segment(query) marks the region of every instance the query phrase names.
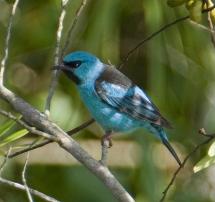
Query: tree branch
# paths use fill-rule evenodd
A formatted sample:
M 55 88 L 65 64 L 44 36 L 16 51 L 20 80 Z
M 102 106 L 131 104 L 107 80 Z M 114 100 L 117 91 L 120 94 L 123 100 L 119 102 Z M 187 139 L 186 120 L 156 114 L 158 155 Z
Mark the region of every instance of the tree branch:
M 54 59 L 54 66 L 58 65 L 59 64 L 60 56 L 60 47 L 62 35 L 63 27 L 63 23 L 65 18 L 66 12 L 66 8 L 69 1 L 70 0 L 62 0 L 61 3 L 62 4 L 60 17 L 59 18 L 57 34 L 56 39 L 56 43 Z M 58 79 L 60 72 L 59 70 L 53 70 L 51 81 L 51 82 L 48 95 L 46 100 L 45 107 L 45 113 L 48 117 L 49 116 L 51 103 L 52 98 L 54 94 L 55 88 L 56 88 Z
M 57 200 L 47 195 L 46 195 L 43 193 L 31 188 L 29 188 L 30 193 L 48 202 L 61 202 Z M 19 183 L 4 179 L 5 178 L 0 177 L 0 183 L 7 185 L 16 189 L 24 191 L 26 190 L 25 186 Z
M 61 57 L 62 58 L 68 48 L 70 44 L 70 41 L 72 33 L 74 29 L 81 14 L 83 10 L 87 3 L 87 0 L 82 0 L 81 4 L 80 5 L 80 6 L 76 12 L 76 14 L 74 18 L 70 28 L 67 34 L 67 36 L 65 42 L 65 43 L 62 50 Z
M 11 147 L 10 147 L 7 152 L 7 154 L 6 154 L 4 159 L 1 165 L 0 166 L 0 176 L 1 176 L 4 168 L 6 164 L 11 151 Z
M 0 114 L 4 116 L 9 118 L 10 119 L 14 120 L 16 122 L 21 126 L 25 128 L 32 133 L 38 135 L 49 139 L 53 141 L 57 140 L 55 138 L 55 137 L 52 136 L 44 132 L 38 130 L 34 127 L 29 126 L 28 124 L 14 116 L 13 114 L 12 116 L 12 113 L 4 111 L 5 110 L 0 109 Z
M 27 154 L 25 163 L 23 169 L 22 174 L 22 178 L 23 184 L 25 188 L 29 202 L 34 202 L 33 198 L 31 194 L 28 186 L 27 183 L 25 175 L 28 162 L 29 156 L 29 151 Z
M 148 36 L 137 44 L 135 47 L 130 50 L 124 58 L 119 66 L 119 68 L 122 68 L 124 64 L 128 61 L 129 57 L 137 50 L 148 41 L 152 39 L 153 38 L 158 35 L 165 30 L 180 22 L 184 21 L 188 19 L 190 19 L 190 15 L 188 15 L 183 17 L 182 17 L 175 20 L 167 24 L 166 24 L 159 29 L 157 31 L 152 33 L 152 34 Z M 212 6 L 206 9 L 202 10 L 202 13 L 206 13 L 209 12 L 215 8 L 215 5 Z
M 10 153 L 11 149 L 11 147 L 10 147 L 7 153 L 7 154 L 4 159 L 3 162 L 0 167 L 0 183 L 5 184 L 9 186 L 13 187 L 20 190 L 27 191 L 27 188 L 29 193 L 30 191 L 30 193 L 35 195 L 41 198 L 46 201 L 51 202 L 61 202 L 57 200 L 38 191 L 30 188 L 18 183 L 11 181 L 5 179 L 1 177 L 2 172 L 4 167 L 6 164 L 8 160 L 8 157 Z M 25 168 L 27 164 L 26 163 L 24 168 Z M 25 172 L 24 170 L 23 173 Z
M 15 0 L 14 5 L 13 3 L 12 10 L 10 16 L 9 22 L 8 23 L 7 32 L 5 40 L 5 46 L 3 60 L 2 58 L 0 69 L 0 86 L 2 86 L 4 82 L 4 78 L 5 66 L 6 63 L 8 58 L 9 42 L 10 42 L 11 30 L 12 26 L 13 18 L 16 12 L 17 6 L 19 2 L 19 0 Z
M 44 132 L 53 136 L 55 140 L 59 145 L 61 147 L 72 155 L 95 175 L 98 177 L 111 192 L 115 198 L 119 201 L 126 202 L 133 202 L 134 200 L 123 187 L 116 179 L 108 169 L 93 158 L 82 148 L 81 148 L 79 144 L 71 138 L 58 126 L 52 122 L 48 120 L 48 118 L 30 105 L 30 104 L 26 102 L 9 90 L 3 86 L 4 87 L 0 87 L 0 96 L 5 100 L 18 112 L 23 115 L 23 119 L 36 128 L 40 131 L 44 131 Z
M 148 41 L 150 40 L 161 33 L 162 32 L 167 29 L 178 23 L 183 21 L 189 19 L 190 16 L 188 15 L 183 17 L 182 17 L 175 20 L 167 24 L 166 24 L 159 29 L 155 32 L 154 32 L 150 35 L 141 41 L 133 48 L 129 51 L 122 61 L 122 62 L 119 66 L 119 68 L 123 68 L 122 67 L 128 60 L 131 55 L 138 49 Z
M 201 142 L 201 143 L 194 147 L 194 148 L 184 159 L 180 167 L 177 168 L 172 177 L 166 188 L 164 189 L 162 199 L 161 197 L 160 202 L 163 202 L 165 199 L 169 190 L 173 184 L 176 179 L 177 176 L 182 169 L 185 165 L 189 158 L 195 153 L 204 145 L 208 144 L 210 142 L 215 138 L 215 134 L 206 134 L 205 130 L 204 129 L 200 129 L 199 132 L 202 135 L 206 137 L 207 137 L 207 139 Z
M 13 152 L 15 153 L 9 155 L 8 158 L 12 158 L 27 152 L 30 151 L 31 151 L 44 146 L 50 143 L 52 143 L 55 141 L 51 140 L 44 140 L 43 142 L 33 145 L 31 145 L 31 146 L 16 152 Z M 79 132 L 90 125 L 94 122 L 96 121 L 94 119 L 90 119 L 79 126 L 67 132 L 70 136 L 71 136 Z

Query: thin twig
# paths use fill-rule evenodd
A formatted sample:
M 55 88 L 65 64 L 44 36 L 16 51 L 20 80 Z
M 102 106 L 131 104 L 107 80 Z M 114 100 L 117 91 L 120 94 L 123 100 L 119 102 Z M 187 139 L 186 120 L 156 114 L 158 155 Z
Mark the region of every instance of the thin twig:
M 5 156 L 5 157 L 1 165 L 0 166 L 0 176 L 1 176 L 4 168 L 6 164 L 9 157 L 11 151 L 11 147 L 9 147 L 9 148 L 6 155 Z
M 56 137 L 53 136 L 46 133 L 42 131 L 38 130 L 34 127 L 29 126 L 29 125 L 15 116 L 11 113 L 3 110 L 1 108 L 0 110 L 0 114 L 13 120 L 23 127 L 25 128 L 30 132 L 34 134 L 36 134 L 43 137 L 50 139 L 54 141 L 56 141 Z
M 29 151 L 27 154 L 25 163 L 23 169 L 22 174 L 22 178 L 23 184 L 25 188 L 29 202 L 34 202 L 33 198 L 31 194 L 28 186 L 27 183 L 25 175 L 28 162 L 29 156 Z
M 209 27 L 211 31 L 211 40 L 214 47 L 215 47 L 215 31 L 214 33 L 215 30 L 214 25 L 211 18 L 211 11 L 210 11 L 206 14 L 208 15 L 208 19 Z M 212 5 L 214 5 L 212 1 L 208 1 L 207 4 L 208 8 L 209 6 L 210 3 L 210 7 Z
M 16 12 L 17 6 L 19 2 L 19 0 L 15 0 L 14 5 L 13 3 L 12 10 L 10 16 L 10 18 L 8 24 L 6 37 L 5 42 L 4 54 L 3 58 L 1 62 L 0 73 L 0 86 L 2 86 L 4 82 L 4 77 L 5 67 L 8 57 L 8 53 L 9 45 L 11 34 L 11 30 L 12 26 L 13 18 Z
M 67 34 L 67 35 L 64 46 L 63 47 L 61 54 L 61 58 L 62 58 L 68 48 L 70 44 L 70 41 L 72 33 L 74 29 L 81 14 L 83 10 L 87 3 L 87 0 L 82 0 L 81 4 L 80 5 L 80 6 L 76 12 L 76 14 L 74 18 L 70 28 Z
M 212 141 L 211 140 L 215 138 L 215 134 L 206 134 L 204 130 L 205 129 L 202 129 L 198 132 L 202 135 L 206 137 L 207 137 L 207 139 L 201 142 L 201 143 L 194 147 L 194 148 L 184 159 L 180 167 L 177 168 L 172 177 L 166 188 L 164 189 L 162 199 L 161 197 L 160 202 L 163 202 L 165 199 L 170 188 L 173 184 L 176 179 L 177 176 L 182 169 L 185 165 L 189 158 L 195 153 L 204 145 L 205 145 Z
M 101 181 L 117 200 L 121 202 L 134 202 L 134 199 L 132 197 L 119 182 L 116 178 L 110 171 L 107 167 L 104 166 L 95 159 L 86 151 L 72 138 L 67 135 L 59 126 L 51 121 L 42 113 L 37 110 L 28 103 L 8 89 L 4 86 L 0 88 L 0 96 L 10 104 L 10 106 L 14 108 L 17 112 L 21 114 L 24 120 L 27 120 L 30 125 L 34 126 L 42 131 L 46 131 L 49 134 L 57 138 L 56 143 L 62 148 L 75 158 L 82 164 Z
M 163 26 L 158 30 L 147 37 L 140 42 L 133 48 L 129 51 L 122 61 L 122 62 L 119 66 L 120 69 L 128 60 L 131 55 L 144 44 L 151 39 L 158 35 L 165 30 L 171 27 L 176 24 L 185 20 L 189 19 L 190 16 L 188 15 L 183 17 L 182 17 L 175 20 L 174 21 L 167 24 Z
M 66 14 L 66 8 L 68 4 L 69 0 L 62 0 L 61 2 L 62 4 L 60 18 L 59 16 L 58 28 L 56 38 L 56 43 L 54 59 L 54 66 L 58 65 L 59 64 L 60 56 L 60 47 L 62 35 L 63 28 L 63 24 Z M 45 113 L 48 117 L 49 116 L 51 104 L 51 101 L 54 94 L 55 89 L 57 85 L 58 78 L 60 73 L 61 72 L 57 70 L 53 70 L 52 77 L 51 81 L 48 95 L 46 100 L 45 107 Z
M 23 190 L 27 192 L 29 196 L 27 197 L 30 199 L 31 195 L 30 193 L 31 193 L 41 198 L 46 201 L 51 202 L 61 202 L 57 200 L 40 192 L 36 190 L 34 190 L 28 187 L 25 178 L 25 173 L 28 160 L 28 155 L 27 157 L 24 168 L 22 173 L 23 181 L 25 181 L 25 185 L 22 185 L 18 183 L 11 181 L 5 179 L 1 177 L 2 172 L 7 162 L 11 151 L 11 146 L 8 150 L 7 154 L 4 159 L 3 162 L 0 167 L 0 183 L 1 183 L 14 187 L 14 188 Z M 33 200 L 30 200 L 28 201 L 33 202 Z
M 122 67 L 128 60 L 131 55 L 138 49 L 148 41 L 152 39 L 153 38 L 158 35 L 165 30 L 180 22 L 184 21 L 190 18 L 190 16 L 188 15 L 183 17 L 182 17 L 175 20 L 167 24 L 166 24 L 159 29 L 155 32 L 154 32 L 150 35 L 138 43 L 135 47 L 130 50 L 124 58 L 119 66 L 119 68 L 123 68 Z M 202 10 L 202 13 L 206 13 L 214 9 L 215 7 L 215 5 L 211 6 L 210 8 Z
M 197 27 L 201 28 L 202 29 L 211 33 L 211 34 L 215 33 L 215 31 L 214 31 L 207 27 L 202 24 L 200 24 L 194 21 L 190 21 L 190 23 Z
M 33 145 L 32 146 L 22 150 L 15 152 L 14 153 L 9 155 L 8 158 L 12 158 L 27 152 L 44 146 L 55 141 L 51 140 L 44 140 L 43 142 Z M 90 125 L 94 122 L 96 121 L 94 119 L 90 119 L 79 126 L 67 132 L 70 136 L 71 136 L 79 132 Z
M 46 201 L 51 202 L 59 202 L 61 201 L 57 200 L 54 198 L 44 194 L 45 193 L 43 193 L 31 188 L 29 188 L 30 193 Z M 24 185 L 20 184 L 21 183 L 14 182 L 10 180 L 5 179 L 1 177 L 0 178 L 0 183 L 7 185 L 16 189 L 25 191 L 26 190 Z

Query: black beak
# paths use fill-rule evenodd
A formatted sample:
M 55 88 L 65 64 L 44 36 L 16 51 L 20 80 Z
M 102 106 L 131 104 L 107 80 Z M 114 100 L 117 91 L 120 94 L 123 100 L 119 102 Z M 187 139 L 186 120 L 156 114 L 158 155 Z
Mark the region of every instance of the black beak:
M 70 71 L 73 69 L 63 64 L 58 64 L 60 65 L 53 66 L 51 70 L 58 70 L 59 72 L 59 70 L 63 71 L 64 70 Z

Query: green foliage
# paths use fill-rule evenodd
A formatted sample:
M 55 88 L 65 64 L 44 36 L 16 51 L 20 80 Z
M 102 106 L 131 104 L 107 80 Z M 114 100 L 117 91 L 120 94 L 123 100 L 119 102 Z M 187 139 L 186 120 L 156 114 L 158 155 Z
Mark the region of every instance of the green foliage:
M 203 5 L 202 0 L 191 0 L 186 3 L 186 7 L 188 10 L 190 15 L 190 19 L 196 22 L 200 23 L 202 18 L 202 9 Z
M 183 5 L 187 0 L 167 0 L 167 2 L 168 6 L 173 7 L 175 7 Z
M 188 22 L 188 20 L 175 25 L 149 41 L 131 56 L 121 70 L 149 94 L 162 113 L 173 125 L 174 129 L 167 131 L 171 143 L 175 143 L 181 156 L 185 156 L 197 144 L 202 140 L 196 132 L 203 126 L 209 130 L 214 131 L 215 107 L 215 92 L 214 49 L 208 32 Z M 68 51 L 81 50 L 89 51 L 100 57 L 103 62 L 108 63 L 108 59 L 117 66 L 131 48 L 166 23 L 187 15 L 188 10 L 184 7 L 186 2 L 181 6 L 170 8 L 165 1 L 151 0 L 129 0 L 125 1 L 107 0 L 90 0 L 79 20 L 71 39 L 71 45 Z M 14 22 L 10 47 L 9 60 L 6 71 L 6 85 L 40 110 L 43 111 L 51 76 L 51 67 L 53 63 L 53 56 L 58 18 L 60 10 L 60 1 L 21 1 Z M 117 177 L 135 198 L 139 202 L 158 201 L 164 188 L 177 166 L 165 149 L 157 139 L 141 130 L 127 135 L 119 135 L 119 139 L 126 137 L 128 141 L 136 141 L 141 149 L 135 156 L 140 156 L 139 163 L 132 168 L 118 168 L 114 166 L 110 168 Z M 48 155 L 45 151 L 38 159 L 40 166 L 32 164 L 27 172 L 27 179 L 30 185 L 65 202 L 75 201 L 79 202 L 86 201 L 112 201 L 110 194 L 94 176 L 79 165 L 65 166 L 54 162 L 55 166 L 41 162 Z M 50 118 L 66 130 L 73 128 L 88 119 L 90 115 L 81 101 L 77 90 L 72 82 L 62 75 L 59 82 L 52 104 Z M 171 201 L 181 201 L 210 202 L 214 201 L 213 195 L 214 189 L 205 189 L 205 187 L 213 187 L 215 183 L 208 178 L 208 169 L 204 169 L 195 176 L 190 175 L 190 166 L 184 167 L 169 197 Z M 10 201 L 15 202 L 26 201 L 26 194 L 0 185 L 0 198 L 4 201 Z M 0 21 L 0 47 L 2 52 L 8 15 L 9 5 L 2 7 L 5 1 L 0 1 Z M 85 140 L 96 138 L 100 140 L 102 133 L 98 126 L 94 125 L 73 137 Z M 67 12 L 63 35 L 65 36 L 81 0 L 70 1 Z M 7 171 L 9 179 L 20 180 L 20 173 L 23 167 L 15 159 Z M 207 145 L 195 156 L 191 157 L 190 162 L 197 162 L 208 150 Z M 14 135 L 12 128 L 6 131 L 9 140 L 25 135 L 26 130 Z M 113 138 L 115 151 L 114 156 L 121 156 L 124 151 L 118 150 L 118 138 Z M 214 157 L 207 154 L 205 163 Z M 173 2 L 183 2 L 180 0 L 168 0 L 169 4 Z M 0 123 L 0 128 L 8 128 L 9 122 L 4 126 Z M 193 14 L 200 15 L 199 7 Z M 6 104 L 0 101 L 0 107 L 4 108 Z M 204 26 L 208 26 L 203 19 Z M 205 19 L 207 14 L 202 14 Z M 60 154 L 56 159 L 61 159 Z M 204 182 L 203 189 L 201 178 Z M 56 150 L 60 149 L 56 146 Z
M 15 125 L 15 122 L 12 120 L 8 120 L 10 121 L 6 121 L 4 124 L 0 125 L 0 137 L 3 135 Z
M 214 164 L 215 164 L 215 143 L 214 141 L 210 147 L 209 146 L 208 154 L 204 157 L 195 165 L 193 169 L 195 173 L 205 169 Z
M 17 130 L 14 132 L 10 132 L 10 131 L 16 123 L 14 121 L 10 120 L 4 123 L 5 124 L 0 125 L 0 147 L 4 146 L 11 143 L 12 142 L 21 138 L 27 134 L 28 132 L 29 131 L 25 129 Z

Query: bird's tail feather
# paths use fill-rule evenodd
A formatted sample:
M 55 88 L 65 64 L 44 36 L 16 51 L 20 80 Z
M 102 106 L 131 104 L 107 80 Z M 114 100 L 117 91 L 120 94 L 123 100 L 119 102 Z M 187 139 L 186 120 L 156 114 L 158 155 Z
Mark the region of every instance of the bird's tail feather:
M 161 138 L 161 139 L 163 143 L 172 155 L 175 159 L 179 165 L 180 167 L 182 164 L 177 154 L 171 145 L 166 138 Z
M 162 142 L 166 147 L 175 159 L 179 165 L 180 167 L 182 164 L 177 154 L 174 149 L 169 142 L 165 132 L 164 132 L 163 128 L 159 128 L 159 129 L 157 128 L 159 132 L 159 136 L 160 136 Z

